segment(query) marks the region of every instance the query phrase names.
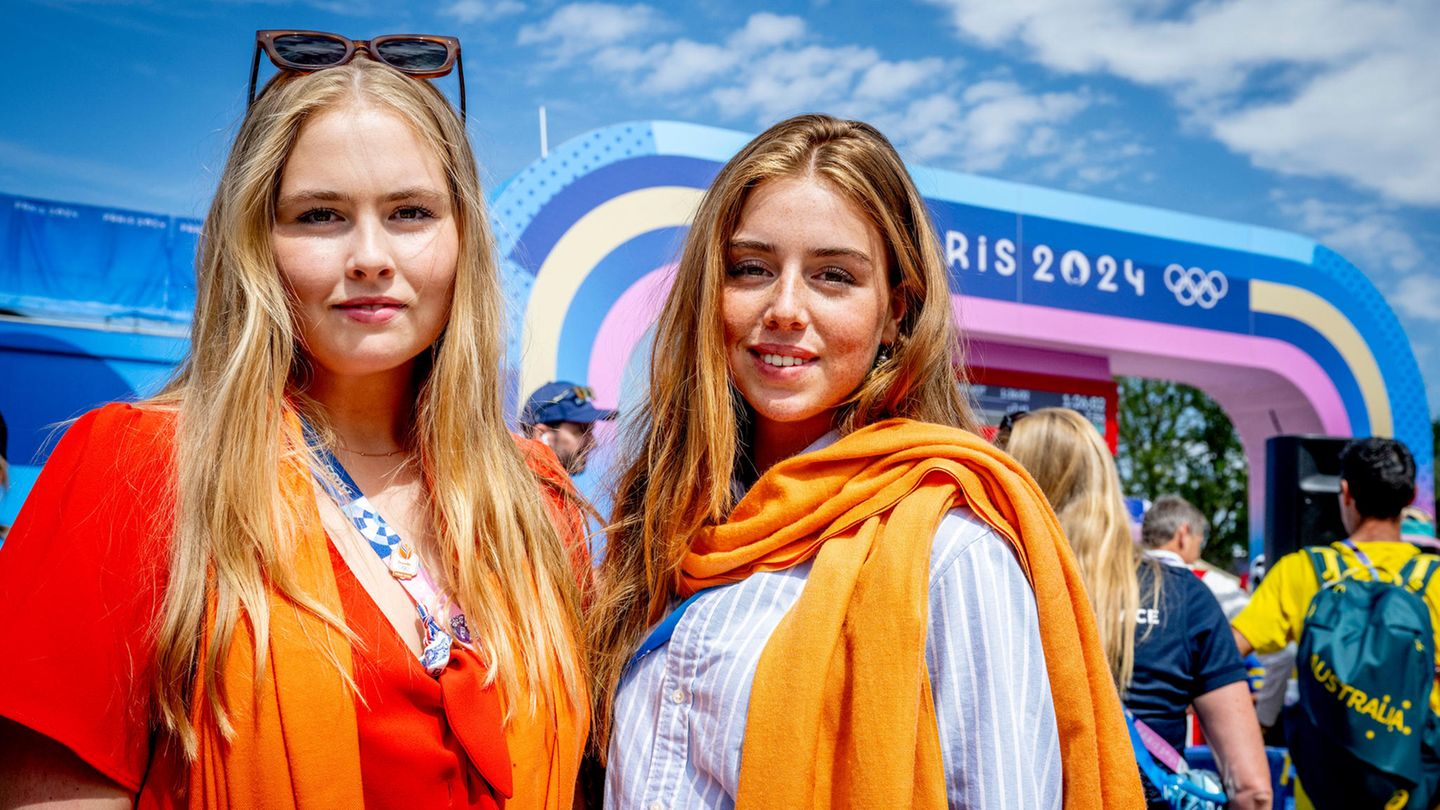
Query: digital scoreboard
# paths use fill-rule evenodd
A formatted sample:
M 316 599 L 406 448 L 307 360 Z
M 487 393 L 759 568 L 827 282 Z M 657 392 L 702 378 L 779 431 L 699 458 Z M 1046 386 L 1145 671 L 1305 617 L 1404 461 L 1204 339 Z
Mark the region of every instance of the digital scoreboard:
M 1068 408 L 1078 412 L 1091 422 L 1104 438 L 1113 453 L 1118 446 L 1117 387 L 1113 380 L 1101 380 L 978 367 L 972 369 L 972 378 L 968 390 L 978 410 L 977 416 L 986 430 L 987 438 L 993 436 L 1001 421 L 1008 414 L 1052 407 Z

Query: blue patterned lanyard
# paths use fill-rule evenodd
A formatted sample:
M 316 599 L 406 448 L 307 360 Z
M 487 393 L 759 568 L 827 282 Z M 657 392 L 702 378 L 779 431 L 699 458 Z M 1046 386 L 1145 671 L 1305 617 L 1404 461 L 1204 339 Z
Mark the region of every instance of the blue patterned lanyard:
M 306 424 L 305 431 L 308 442 L 335 480 L 328 479 L 317 469 L 314 476 L 404 588 L 415 604 L 425 632 L 421 663 L 432 677 L 438 677 L 448 664 L 455 640 L 468 645 L 471 639 L 463 613 L 453 612 L 448 622 L 451 633 L 446 631 L 436 614 L 441 608 L 438 590 L 414 551 L 388 523 L 363 493 L 352 477 L 331 451 L 318 441 L 318 435 Z

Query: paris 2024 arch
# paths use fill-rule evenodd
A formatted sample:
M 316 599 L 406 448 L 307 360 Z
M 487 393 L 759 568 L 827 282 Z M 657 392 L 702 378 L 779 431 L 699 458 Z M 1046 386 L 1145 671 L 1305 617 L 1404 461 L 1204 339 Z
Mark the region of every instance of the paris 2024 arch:
M 1226 410 L 1238 432 L 1250 461 L 1251 553 L 1261 551 L 1266 438 L 1277 433 L 1399 437 L 1413 450 L 1420 470 L 1418 505 L 1431 509 L 1434 487 L 1430 424 L 1422 378 L 1406 336 L 1386 301 L 1363 274 L 1335 252 L 1299 235 L 912 165 L 911 171 L 928 202 L 949 264 L 955 311 L 971 345 L 970 361 L 1003 381 L 991 395 L 1005 397 L 1019 390 L 1004 380 L 1062 379 L 1080 394 L 1050 401 L 1093 405 L 1097 426 L 1103 426 L 1104 398 L 1083 393 L 1103 390 L 1117 374 L 1184 382 L 1203 390 Z M 513 354 L 522 393 L 550 379 L 587 380 L 604 406 L 625 406 L 643 387 L 649 331 L 667 288 L 689 219 L 709 181 L 750 135 L 695 125 L 656 121 L 615 125 L 578 137 L 522 171 L 497 191 L 492 202 L 517 326 Z

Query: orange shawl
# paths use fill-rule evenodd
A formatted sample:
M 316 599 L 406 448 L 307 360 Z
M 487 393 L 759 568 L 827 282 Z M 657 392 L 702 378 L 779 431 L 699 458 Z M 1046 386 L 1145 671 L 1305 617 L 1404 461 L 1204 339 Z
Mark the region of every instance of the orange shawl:
M 827 448 L 783 461 L 766 472 L 723 524 L 702 530 L 682 564 L 680 591 L 684 596 L 709 586 L 738 581 L 755 572 L 787 569 L 814 557 L 814 566 L 799 601 L 778 627 L 760 658 L 748 711 L 737 807 L 878 807 L 945 808 L 947 795 L 925 657 L 928 570 L 934 533 L 945 511 L 964 504 L 1012 545 L 1034 592 L 1060 739 L 1066 810 L 1143 807 L 1144 801 L 1124 720 L 1078 569 L 1058 522 L 1039 488 L 1017 463 L 967 431 L 895 418 L 858 430 Z
M 524 702 L 511 701 L 512 716 L 506 727 L 506 737 L 513 761 L 513 795 L 503 806 L 508 810 L 571 810 L 589 730 L 589 706 L 549 706 L 542 699 L 533 713 Z M 579 505 L 581 498 L 552 449 L 539 442 L 517 437 L 517 442 L 529 467 L 539 478 L 546 507 L 562 541 L 567 545 L 582 597 L 589 595 L 593 582 L 593 566 L 588 550 L 585 517 Z M 559 683 L 559 675 L 552 670 L 552 682 Z
M 363 807 L 362 783 L 350 641 L 323 621 L 273 592 L 269 593 L 270 635 L 264 658 L 264 677 L 256 689 L 254 638 L 246 621 L 238 623 L 223 663 L 224 701 L 235 727 L 233 737 L 226 741 L 208 713 L 203 679 L 197 677 L 192 703 L 200 750 L 188 776 L 189 807 L 206 809 L 255 808 L 294 810 Z M 509 809 L 570 810 L 588 724 L 588 708 L 551 707 L 542 699 L 536 712 L 528 712 L 528 702 L 519 700 L 496 752 L 473 752 L 490 761 L 477 763 L 497 794 L 516 797 L 502 804 Z M 339 590 L 307 471 L 289 464 L 281 473 L 281 488 L 300 505 L 294 562 L 296 579 L 333 615 L 343 616 Z M 574 507 L 553 501 L 569 481 L 547 480 L 544 493 L 554 516 Z M 544 478 L 550 471 L 544 459 L 533 459 L 534 448 L 520 442 L 528 464 Z M 484 675 L 470 667 L 460 685 L 478 689 Z M 207 649 L 215 618 L 212 602 L 201 649 Z M 499 711 L 476 696 L 475 712 Z
M 354 676 L 350 642 L 340 633 L 272 590 L 267 597 L 270 616 L 268 648 L 264 655 L 263 678 L 256 689 L 254 637 L 246 620 L 238 622 L 222 665 L 225 703 L 235 731 L 226 741 L 209 715 L 203 678 L 196 677 L 192 716 L 199 738 L 198 757 L 189 769 L 189 807 L 221 810 L 252 807 L 297 810 L 364 806 L 354 696 L 348 681 Z M 339 591 L 318 512 L 311 505 L 312 491 L 306 471 L 289 464 L 281 472 L 282 489 L 300 507 L 294 511 L 303 518 L 295 539 L 294 574 L 309 593 L 335 616 L 343 616 Z M 201 651 L 208 648 L 215 618 L 212 598 Z

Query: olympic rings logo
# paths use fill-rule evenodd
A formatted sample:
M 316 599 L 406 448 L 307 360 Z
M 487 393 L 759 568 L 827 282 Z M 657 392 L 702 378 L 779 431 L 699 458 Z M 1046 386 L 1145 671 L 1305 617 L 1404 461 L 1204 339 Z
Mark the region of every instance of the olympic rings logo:
M 1217 270 L 1205 271 L 1195 267 L 1187 268 L 1171 263 L 1164 272 L 1164 281 L 1166 286 L 1175 296 L 1178 303 L 1184 306 L 1198 305 L 1203 309 L 1212 309 L 1228 292 L 1228 280 L 1224 274 Z

